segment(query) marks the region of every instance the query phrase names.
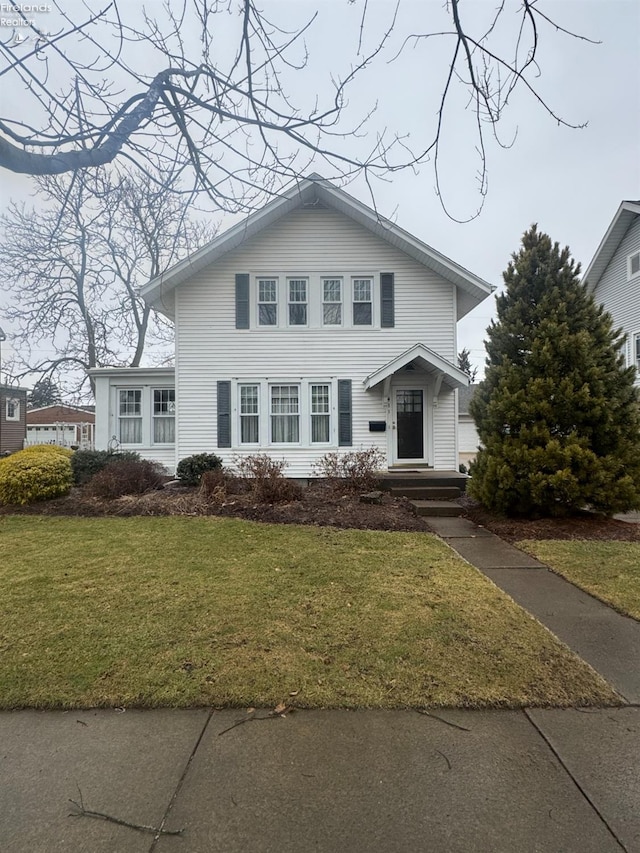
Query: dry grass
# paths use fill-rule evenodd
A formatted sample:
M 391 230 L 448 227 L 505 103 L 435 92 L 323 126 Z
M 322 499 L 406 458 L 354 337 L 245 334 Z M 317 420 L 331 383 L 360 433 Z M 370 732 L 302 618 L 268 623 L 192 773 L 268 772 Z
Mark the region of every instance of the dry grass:
M 518 543 L 520 547 L 532 554 L 568 580 L 623 613 L 640 621 L 640 542 L 606 541 L 556 541 L 550 540 L 536 541 L 526 540 Z
M 300 707 L 503 707 L 613 703 L 617 699 L 605 682 L 500 591 L 435 538 L 425 533 L 402 533 L 270 525 L 221 518 L 69 518 L 0 516 L 4 558 L 0 570 L 3 592 L 0 602 L 0 704 L 2 708 L 116 706 L 273 706 L 284 699 Z

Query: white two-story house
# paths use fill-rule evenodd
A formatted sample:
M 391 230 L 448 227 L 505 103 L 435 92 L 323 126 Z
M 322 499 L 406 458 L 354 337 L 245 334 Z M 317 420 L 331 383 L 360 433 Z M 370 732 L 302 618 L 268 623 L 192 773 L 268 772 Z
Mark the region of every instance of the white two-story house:
M 419 465 L 441 470 L 458 470 L 456 389 L 468 386 L 468 377 L 456 367 L 456 322 L 491 293 L 492 286 L 314 174 L 147 285 L 142 292 L 146 300 L 175 323 L 175 369 L 99 369 L 92 371 L 96 387 L 96 448 L 130 448 L 173 469 L 180 459 L 199 452 L 217 453 L 227 465 L 236 454 L 265 453 L 288 462 L 287 477 L 312 477 L 314 463 L 326 453 L 378 447 L 390 467 Z
M 637 367 L 636 382 L 640 385 L 640 201 L 623 201 L 585 273 L 583 279 L 588 289 L 612 316 L 616 328 L 621 327 L 627 335 L 626 354 L 627 364 Z

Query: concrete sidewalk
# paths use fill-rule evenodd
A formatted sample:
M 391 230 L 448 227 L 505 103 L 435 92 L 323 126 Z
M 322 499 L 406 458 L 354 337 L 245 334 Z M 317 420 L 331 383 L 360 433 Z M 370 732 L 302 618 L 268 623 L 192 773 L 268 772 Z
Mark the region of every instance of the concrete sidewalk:
M 17 712 L 0 714 L 0 849 L 5 853 L 174 853 L 289 853 L 312 850 L 322 853 L 403 853 L 422 850 L 431 853 L 539 853 L 607 853 L 640 851 L 640 707 L 595 710 L 440 711 L 431 716 L 409 711 L 304 711 L 227 728 L 247 715 L 241 711 L 155 711 Z M 72 817 L 70 800 L 79 801 L 80 791 L 85 807 L 133 823 L 184 831 L 182 835 L 159 837 L 91 817 Z

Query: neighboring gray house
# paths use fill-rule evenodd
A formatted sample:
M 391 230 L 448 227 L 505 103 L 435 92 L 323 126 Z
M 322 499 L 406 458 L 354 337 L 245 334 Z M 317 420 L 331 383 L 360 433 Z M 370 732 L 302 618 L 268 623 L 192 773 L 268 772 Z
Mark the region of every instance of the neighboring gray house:
M 612 316 L 616 327 L 622 327 L 627 335 L 626 353 L 627 363 L 635 366 L 638 371 L 636 381 L 640 385 L 640 201 L 623 201 L 585 273 L 583 279 L 588 289 Z
M 176 324 L 175 369 L 99 369 L 91 371 L 96 387 L 96 448 L 119 444 L 173 468 L 180 459 L 199 452 L 215 452 L 228 464 L 237 453 L 265 453 L 288 462 L 288 477 L 312 476 L 314 463 L 329 451 L 345 452 L 374 446 L 383 452 L 388 466 L 424 465 L 443 470 L 458 470 L 457 389 L 467 387 L 469 379 L 456 365 L 456 322 L 491 293 L 490 285 L 315 174 L 311 176 L 144 287 L 142 297 Z
M 26 414 L 28 389 L 8 385 L 0 384 L 0 454 L 12 453 L 23 449 L 26 436 Z
M 458 390 L 458 460 L 459 464 L 463 464 L 468 468 L 470 462 L 474 461 L 477 453 L 479 443 L 479 439 L 476 427 L 473 419 L 469 413 L 469 404 L 478 386 L 479 385 L 475 384 Z

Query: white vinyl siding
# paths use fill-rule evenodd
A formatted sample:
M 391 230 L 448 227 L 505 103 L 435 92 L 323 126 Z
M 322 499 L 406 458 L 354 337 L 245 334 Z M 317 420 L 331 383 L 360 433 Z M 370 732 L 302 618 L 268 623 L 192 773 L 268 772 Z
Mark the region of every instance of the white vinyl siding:
M 602 303 L 607 311 L 612 315 L 614 328 L 622 327 L 627 336 L 626 353 L 627 363 L 634 366 L 637 362 L 633 335 L 640 329 L 640 276 L 630 277 L 631 259 L 640 253 L 640 217 L 637 217 L 627 232 L 595 288 L 594 297 L 598 303 Z M 637 373 L 636 382 L 640 385 L 640 373 Z
M 337 446 L 335 409 L 338 379 L 352 379 L 353 444 L 343 452 L 375 446 L 387 456 L 390 432 L 369 432 L 369 421 L 388 420 L 381 387 L 365 393 L 362 385 L 367 376 L 419 341 L 456 364 L 455 286 L 349 219 L 330 209 L 297 210 L 206 269 L 176 290 L 176 386 L 179 390 L 177 458 L 200 452 L 217 452 L 228 465 L 240 447 L 237 384 L 301 384 L 301 407 L 310 410 L 310 384 L 331 384 L 331 447 Z M 280 309 L 287 310 L 286 279 L 308 280 L 309 326 L 291 328 L 278 313 L 279 328 L 259 326 L 257 280 L 274 280 L 278 272 Z M 270 400 L 260 396 L 260 449 L 278 459 L 287 458 L 286 476 L 310 476 L 312 464 L 327 452 L 327 445 L 310 441 L 310 415 L 301 414 L 301 444 L 269 445 Z M 232 449 L 217 448 L 215 383 L 220 380 L 233 381 Z M 433 414 L 443 446 L 436 451 L 441 468 L 456 469 L 453 403 L 450 412 L 443 387 L 438 411 Z M 351 327 L 353 279 L 373 279 L 373 326 Z M 240 270 L 251 275 L 251 330 L 235 330 L 235 275 Z M 379 280 L 381 272 L 395 273 L 395 327 L 380 329 Z M 324 324 L 324 280 L 340 280 L 341 326 Z

